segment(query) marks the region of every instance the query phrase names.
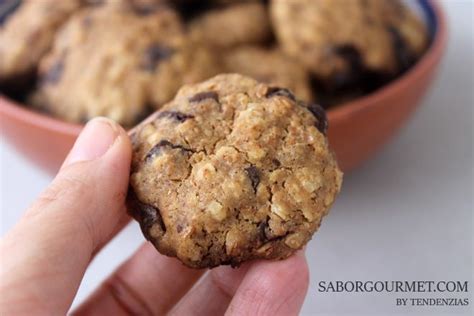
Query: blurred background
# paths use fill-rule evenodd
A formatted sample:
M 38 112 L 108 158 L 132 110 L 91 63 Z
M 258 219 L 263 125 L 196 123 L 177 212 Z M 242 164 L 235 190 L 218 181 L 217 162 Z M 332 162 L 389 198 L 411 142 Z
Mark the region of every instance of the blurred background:
M 473 282 L 473 170 L 474 40 L 474 1 L 465 0 L 441 1 L 448 17 L 449 39 L 447 51 L 434 85 L 414 116 L 392 141 L 377 155 L 358 169 L 346 175 L 342 193 L 307 250 L 311 271 L 311 285 L 302 311 L 303 315 L 373 314 L 460 315 L 472 315 L 473 290 L 456 297 L 470 297 L 470 307 L 396 307 L 395 300 L 398 294 L 374 293 L 319 293 L 317 287 L 318 281 L 393 280 L 456 280 Z M 50 182 L 52 178 L 26 160 L 0 138 L 0 234 L 5 234 L 20 217 L 23 211 Z M 96 258 L 87 272 L 74 304 L 78 304 L 105 277 L 144 241 L 137 223 L 131 223 Z M 444 297 L 432 293 L 427 296 L 407 293 L 405 297 Z

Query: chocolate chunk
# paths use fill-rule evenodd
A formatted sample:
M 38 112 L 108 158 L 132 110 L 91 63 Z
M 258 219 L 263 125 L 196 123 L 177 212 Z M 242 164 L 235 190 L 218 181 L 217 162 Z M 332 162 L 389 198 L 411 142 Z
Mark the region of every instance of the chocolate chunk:
M 256 193 L 260 180 L 259 171 L 254 165 L 252 165 L 244 170 L 246 171 L 246 172 L 250 180 L 255 193 Z
M 173 149 L 181 149 L 182 151 L 189 152 L 193 152 L 193 150 L 184 147 L 180 145 L 177 145 L 173 144 L 167 140 L 161 140 L 161 141 L 151 148 L 149 152 L 146 154 L 145 159 L 147 162 L 154 158 L 155 156 L 160 155 L 163 149 L 167 147 Z
M 266 241 L 268 240 L 266 231 L 268 227 L 268 221 L 269 219 L 268 216 L 266 220 L 259 223 L 258 226 L 259 236 L 261 241 Z
M 65 67 L 63 59 L 61 59 L 51 66 L 46 73 L 41 79 L 41 83 L 44 84 L 54 84 L 58 83 L 63 73 Z
M 392 44 L 395 55 L 399 69 L 401 72 L 405 71 L 411 67 L 414 63 L 416 58 L 415 57 L 406 41 L 400 33 L 395 27 L 389 26 L 388 31 L 391 36 Z
M 282 96 L 294 101 L 296 101 L 296 98 L 290 90 L 285 88 L 275 87 L 269 87 L 266 92 L 265 97 L 270 98 L 274 96 Z
M 150 71 L 148 72 L 153 72 L 160 61 L 167 59 L 174 53 L 174 49 L 158 44 L 153 44 L 146 50 L 144 56 L 143 61 L 141 67 L 145 70 Z
M 182 123 L 183 122 L 194 117 L 193 115 L 187 114 L 177 111 L 163 111 L 158 114 L 157 118 L 168 118 L 173 119 L 177 121 Z
M 160 141 L 159 143 L 152 147 L 146 155 L 145 157 L 145 161 L 149 161 L 156 156 L 160 155 L 162 151 L 162 147 L 166 146 L 167 143 L 164 143 L 168 141 Z
M 158 224 L 160 227 L 163 233 L 166 232 L 166 227 L 162 219 L 159 209 L 151 205 L 141 202 L 136 195 L 132 187 L 129 187 L 127 200 L 128 212 L 132 216 L 140 223 L 140 227 L 147 239 L 150 239 L 149 234 L 149 230 L 153 225 Z
M 386 80 L 386 74 L 368 68 L 364 63 L 360 51 L 353 45 L 346 44 L 332 47 L 332 51 L 334 55 L 339 57 L 345 64 L 343 68 L 334 73 L 329 80 L 323 80 L 315 76 L 311 76 L 311 83 L 314 89 L 318 91 L 318 100 L 325 108 L 348 100 L 372 91 L 382 85 Z
M 277 168 L 281 166 L 281 162 L 277 159 L 272 159 L 272 162 Z
M 202 92 L 195 95 L 188 99 L 190 103 L 191 102 L 200 102 L 207 99 L 212 99 L 218 102 L 218 94 L 214 91 L 211 91 L 207 92 Z
M 310 103 L 307 107 L 310 112 L 314 115 L 317 120 L 318 121 L 316 126 L 321 133 L 325 135 L 326 135 L 328 127 L 328 123 L 326 113 L 324 109 L 319 105 L 315 103 Z
M 221 5 L 212 0 L 192 0 L 194 1 L 186 0 L 174 0 L 170 1 L 175 9 L 177 9 L 181 16 L 183 17 L 184 21 L 189 21 L 199 16 L 205 12 L 209 10 L 214 9 L 221 7 Z
M 141 203 L 141 207 L 139 212 L 139 216 L 141 219 L 141 224 L 147 229 L 148 229 L 155 224 L 159 224 L 163 231 L 166 231 L 166 227 L 165 227 L 158 209 L 148 204 Z
M 347 63 L 348 67 L 345 71 L 340 71 L 335 75 L 333 79 L 334 83 L 336 89 L 347 89 L 361 81 L 365 71 L 365 67 L 362 60 L 360 53 L 358 49 L 352 45 L 342 45 L 334 48 L 334 53 L 344 60 Z
M 358 69 L 363 68 L 363 65 L 361 56 L 359 51 L 355 46 L 351 45 L 341 45 L 334 48 L 334 53 L 345 60 L 349 64 L 352 69 Z

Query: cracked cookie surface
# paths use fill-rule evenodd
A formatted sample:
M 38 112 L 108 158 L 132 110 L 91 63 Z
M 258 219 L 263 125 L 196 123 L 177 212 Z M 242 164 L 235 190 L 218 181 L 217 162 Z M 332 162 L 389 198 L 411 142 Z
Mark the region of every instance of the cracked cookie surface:
M 359 0 L 344 1 L 322 0 L 271 0 L 271 15 L 276 35 L 284 51 L 290 55 L 300 59 L 326 86 L 335 87 L 353 84 L 367 79 L 367 72 L 374 76 L 394 76 L 410 67 L 423 52 L 426 48 L 428 40 L 427 32 L 421 20 L 401 1 Z
M 231 4 L 226 6 L 214 8 L 203 13 L 192 20 L 188 26 L 191 36 L 198 41 L 204 42 L 209 45 L 222 48 L 226 48 L 233 47 L 244 44 L 257 44 L 266 42 L 271 36 L 271 30 L 270 23 L 266 8 L 262 3 L 256 2 L 245 2 L 241 3 Z
M 186 38 L 182 23 L 175 11 L 165 6 L 149 7 L 148 11 L 136 6 L 128 7 L 126 2 L 112 2 L 101 6 L 89 8 L 74 15 L 57 36 L 52 51 L 40 62 L 38 89 L 31 98 L 32 104 L 56 116 L 72 122 L 83 122 L 95 116 L 106 116 L 126 126 L 131 126 L 154 110 L 170 100 L 183 84 L 202 81 L 218 73 L 212 53 L 202 45 L 197 45 Z
M 16 11 L 0 28 L 0 82 L 8 80 L 11 77 L 24 75 L 31 71 L 33 71 L 40 59 L 49 49 L 52 44 L 56 31 L 69 16 L 78 10 L 82 4 L 80 0 L 56 1 L 58 0 L 24 0 Z
M 189 267 L 202 268 L 226 264 L 237 266 L 243 261 L 260 258 L 271 259 L 284 259 L 302 247 L 309 241 L 328 211 L 340 189 L 342 175 L 328 146 L 326 135 L 327 124 L 325 114 L 319 106 L 298 101 L 289 90 L 261 83 L 242 75 L 230 74 L 217 76 L 200 84 L 184 86 L 173 100 L 136 128 L 132 135 L 133 155 L 129 197 L 129 211 L 138 221 L 144 234 L 161 253 L 178 258 Z

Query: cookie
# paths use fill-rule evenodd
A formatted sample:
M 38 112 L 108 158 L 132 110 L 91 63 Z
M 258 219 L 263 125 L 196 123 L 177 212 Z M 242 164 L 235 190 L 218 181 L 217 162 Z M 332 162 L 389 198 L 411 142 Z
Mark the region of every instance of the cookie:
M 333 88 L 348 86 L 375 78 L 391 78 L 410 67 L 423 52 L 427 45 L 427 34 L 423 24 L 414 14 L 399 1 L 361 0 L 342 1 L 324 0 L 294 0 L 290 1 L 282 0 L 271 0 L 271 15 L 277 38 L 285 52 L 298 59 L 307 66 L 326 87 Z
M 189 24 L 188 28 L 191 36 L 197 40 L 216 47 L 233 47 L 238 45 L 263 43 L 269 39 L 271 35 L 271 31 L 268 14 L 265 7 L 262 3 L 254 2 L 246 2 L 242 3 L 219 7 L 205 12 L 192 20 Z
M 16 11 L 7 20 L 4 25 L 0 26 L 0 82 L 5 82 L 32 73 L 37 65 L 40 59 L 51 47 L 55 32 L 69 16 L 80 8 L 81 4 L 80 0 L 61 1 L 51 0 L 24 0 Z
M 189 267 L 202 268 L 226 264 L 234 266 L 251 259 L 284 259 L 306 244 L 320 225 L 322 217 L 327 213 L 341 187 L 342 175 L 329 148 L 326 135 L 327 123 L 324 111 L 319 106 L 298 101 L 288 89 L 260 83 L 246 76 L 232 74 L 218 76 L 199 84 L 183 86 L 173 100 L 135 129 L 132 135 L 133 155 L 128 202 L 130 214 L 138 221 L 145 236 L 163 254 L 176 257 Z
M 189 42 L 185 35 L 183 26 L 177 14 L 169 8 L 161 7 L 157 10 L 143 12 L 116 5 L 106 5 L 92 8 L 79 13 L 71 18 L 56 38 L 52 52 L 41 61 L 38 88 L 31 99 L 31 103 L 40 108 L 45 109 L 50 113 L 71 122 L 83 122 L 95 116 L 106 116 L 126 126 L 130 126 L 172 98 L 182 84 L 200 81 L 215 75 L 218 71 L 214 66 L 214 59 L 208 49 Z
M 290 90 L 301 100 L 310 101 L 313 99 L 308 71 L 299 63 L 294 59 L 288 56 L 277 49 L 268 49 L 255 46 L 244 46 L 229 50 L 223 57 L 223 66 L 226 72 L 233 73 L 239 73 L 253 78 L 259 81 L 278 86 L 286 87 Z

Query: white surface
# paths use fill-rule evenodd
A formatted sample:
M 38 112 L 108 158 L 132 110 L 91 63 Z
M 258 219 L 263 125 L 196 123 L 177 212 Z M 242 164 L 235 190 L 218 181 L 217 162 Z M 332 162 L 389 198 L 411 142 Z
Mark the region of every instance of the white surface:
M 302 313 L 306 315 L 367 314 L 472 314 L 473 272 L 473 122 L 474 85 L 473 72 L 473 29 L 474 3 L 470 1 L 450 1 L 444 3 L 449 16 L 451 32 L 448 50 L 438 78 L 419 111 L 395 139 L 381 153 L 359 170 L 346 176 L 342 194 L 307 250 L 311 271 L 311 284 Z M 317 292 L 317 283 L 321 280 L 333 281 L 340 280 L 468 280 L 470 293 L 446 297 L 470 297 L 470 307 L 395 307 L 394 297 L 442 297 L 438 295 L 408 294 L 326 294 Z M 5 143 L 0 143 L 1 161 L 1 232 L 2 236 L 16 222 L 23 211 L 51 179 L 24 159 Z M 137 225 L 133 224 L 127 227 L 93 262 L 85 277 L 75 302 L 82 300 L 96 285 L 140 244 L 143 239 Z

